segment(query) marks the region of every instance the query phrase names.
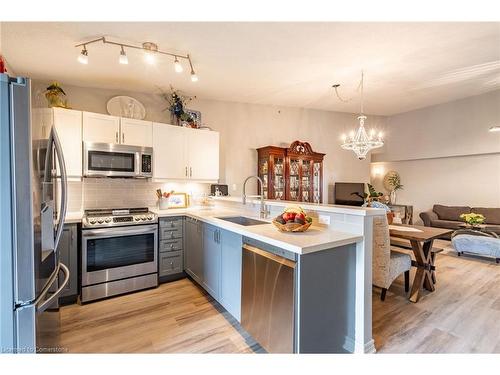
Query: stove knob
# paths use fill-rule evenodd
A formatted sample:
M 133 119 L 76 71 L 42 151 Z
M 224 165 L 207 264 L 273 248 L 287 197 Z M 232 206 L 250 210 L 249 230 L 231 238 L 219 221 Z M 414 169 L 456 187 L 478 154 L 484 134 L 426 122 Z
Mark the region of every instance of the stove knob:
M 139 216 L 135 216 L 134 219 L 134 221 L 140 221 L 140 217 Z
M 146 220 L 146 216 L 142 215 L 144 216 L 141 216 L 141 220 L 144 220 L 142 221 Z
M 94 218 L 89 218 L 89 223 L 93 225 L 97 222 L 96 221 Z
M 104 222 L 102 218 L 101 218 L 97 220 L 99 224 L 102 224 Z
M 150 215 L 146 218 L 149 220 L 153 220 L 153 216 L 151 215 Z
M 111 218 L 110 217 L 106 217 L 105 220 L 106 223 L 110 223 L 111 222 Z

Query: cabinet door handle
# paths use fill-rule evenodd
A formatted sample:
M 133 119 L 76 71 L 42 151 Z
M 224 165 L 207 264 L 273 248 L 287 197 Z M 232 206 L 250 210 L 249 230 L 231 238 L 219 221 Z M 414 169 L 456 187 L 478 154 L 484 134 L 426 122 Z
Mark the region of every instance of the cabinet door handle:
M 192 177 L 192 167 L 190 167 L 190 177 Z
M 125 136 L 123 132 L 122 134 L 122 142 L 124 145 L 125 141 Z
M 186 165 L 185 170 L 185 175 L 187 178 L 188 174 L 188 168 Z
M 115 132 L 115 140 L 117 144 L 119 141 L 118 132 Z

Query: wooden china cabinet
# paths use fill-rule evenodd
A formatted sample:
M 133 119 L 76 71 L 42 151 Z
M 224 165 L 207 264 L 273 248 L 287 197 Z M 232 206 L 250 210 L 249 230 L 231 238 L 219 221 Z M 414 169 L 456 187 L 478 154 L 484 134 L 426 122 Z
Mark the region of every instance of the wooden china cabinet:
M 258 155 L 258 175 L 263 181 L 264 193 L 265 199 L 287 200 L 301 202 L 322 203 L 323 163 L 323 159 L 325 154 L 314 152 L 309 143 L 305 142 L 295 141 L 287 148 L 283 148 L 275 146 L 268 146 L 257 149 Z

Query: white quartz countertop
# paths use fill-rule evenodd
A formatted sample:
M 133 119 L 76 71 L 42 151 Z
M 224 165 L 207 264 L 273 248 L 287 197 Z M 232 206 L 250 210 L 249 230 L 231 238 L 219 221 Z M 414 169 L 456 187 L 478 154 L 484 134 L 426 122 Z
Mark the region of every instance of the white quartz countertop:
M 82 212 L 67 212 L 66 215 L 64 223 L 67 224 L 81 223 L 83 215 Z
M 339 205 L 327 204 L 320 204 L 300 202 L 279 200 L 266 200 L 264 201 L 267 206 L 285 207 L 291 205 L 300 205 L 300 207 L 307 211 L 309 210 L 316 211 L 338 213 L 342 213 L 361 216 L 370 216 L 385 215 L 385 210 L 379 208 L 363 207 Z M 217 201 L 242 203 L 242 197 L 232 196 L 224 196 L 222 197 L 213 197 L 211 198 Z M 248 198 L 246 202 L 258 205 L 260 204 L 260 199 Z
M 300 254 L 305 254 L 313 252 L 341 246 L 358 242 L 363 240 L 363 236 L 329 229 L 328 228 L 312 226 L 305 232 L 297 233 L 281 232 L 271 223 L 271 219 L 261 219 L 255 216 L 244 214 L 239 210 L 215 208 L 199 208 L 177 209 L 159 210 L 154 208 L 150 210 L 154 212 L 160 217 L 187 216 L 239 234 L 254 239 Z M 218 217 L 226 217 L 228 216 L 243 216 L 268 222 L 268 224 L 244 226 L 219 219 Z
M 305 232 L 297 233 L 281 232 L 271 223 L 271 219 L 261 219 L 253 214 L 249 214 L 241 210 L 236 209 L 216 208 L 207 208 L 191 207 L 193 208 L 160 210 L 157 208 L 150 208 L 151 211 L 156 213 L 159 217 L 186 216 L 202 221 L 247 237 L 255 239 L 299 254 L 305 254 L 358 242 L 363 240 L 363 236 L 330 229 L 313 225 Z M 218 217 L 243 216 L 263 221 L 267 221 L 269 224 L 245 226 L 229 222 L 218 218 Z M 64 224 L 80 223 L 82 219 L 82 212 L 68 212 Z

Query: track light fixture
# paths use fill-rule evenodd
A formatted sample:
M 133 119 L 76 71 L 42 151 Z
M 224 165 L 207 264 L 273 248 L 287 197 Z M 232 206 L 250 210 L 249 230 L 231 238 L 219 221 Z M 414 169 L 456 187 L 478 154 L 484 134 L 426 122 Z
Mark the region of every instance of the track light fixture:
M 198 81 L 198 77 L 195 72 L 194 69 L 193 65 L 190 58 L 190 56 L 188 53 L 187 58 L 189 62 L 191 71 L 190 73 L 191 77 L 191 81 L 193 82 L 197 82 Z
M 176 55 L 174 62 L 174 68 L 175 72 L 179 73 L 183 72 L 183 68 L 178 59 Z
M 144 42 L 141 46 L 122 43 L 112 41 L 103 36 L 96 39 L 91 40 L 75 45 L 75 47 L 84 47 L 78 57 L 78 61 L 83 64 L 88 64 L 88 53 L 86 46 L 94 43 L 101 42 L 104 44 L 115 45 L 120 47 L 119 63 L 124 65 L 128 64 L 128 58 L 125 51 L 125 48 L 144 50 L 144 58 L 147 63 L 154 64 L 159 55 L 166 55 L 174 57 L 174 71 L 181 74 L 184 70 L 180 60 L 183 59 L 189 62 L 191 82 L 198 82 L 198 77 L 196 74 L 189 54 L 183 55 L 159 50 L 157 44 L 150 42 Z
M 88 64 L 88 52 L 86 49 L 86 45 L 84 44 L 81 52 L 77 59 L 81 64 Z
M 149 64 L 153 65 L 156 61 L 155 54 L 158 50 L 158 46 L 154 43 L 150 42 L 146 42 L 142 44 L 142 48 L 143 48 L 145 52 L 144 57 L 146 62 Z
M 121 50 L 119 58 L 119 63 L 125 65 L 129 64 L 128 63 L 128 58 L 126 54 L 123 46 L 121 46 Z

